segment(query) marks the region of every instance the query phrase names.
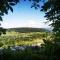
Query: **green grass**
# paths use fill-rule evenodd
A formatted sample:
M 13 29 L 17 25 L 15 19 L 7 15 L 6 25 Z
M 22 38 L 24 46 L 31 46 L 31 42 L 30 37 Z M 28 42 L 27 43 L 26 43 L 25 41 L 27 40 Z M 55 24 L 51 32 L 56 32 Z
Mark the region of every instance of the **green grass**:
M 44 32 L 34 32 L 24 33 L 12 32 L 6 32 L 6 34 L 1 36 L 0 37 L 0 45 L 3 47 L 11 46 L 16 45 L 29 45 L 27 46 L 32 45 L 41 45 L 39 44 L 43 43 L 43 39 L 45 39 L 49 36 L 48 33 Z
M 6 60 L 49 60 L 54 59 L 52 58 L 55 57 L 55 55 L 54 55 L 53 54 L 54 50 L 53 52 L 53 50 L 54 44 L 49 44 L 49 42 L 45 43 L 47 44 L 43 44 L 40 46 L 30 46 L 33 45 L 41 45 L 39 44 L 43 43 L 43 39 L 49 39 L 50 38 L 50 34 L 45 32 L 37 32 L 23 33 L 11 32 L 7 32 L 6 35 L 1 35 L 0 38 L 0 50 L 1 48 L 0 53 L 0 60 L 3 60 L 1 59 Z M 25 48 L 25 46 L 27 47 L 23 50 L 18 49 L 14 49 L 14 48 L 16 45 L 19 46 L 24 45 Z M 10 46 L 12 46 L 12 50 L 11 47 Z M 51 53 L 52 50 L 52 54 Z M 53 57 L 52 56 L 52 55 L 54 56 Z M 9 47 L 8 48 L 8 46 L 9 46 Z M 49 57 L 51 58 L 48 58 Z M 57 60 L 58 60 L 58 59 L 57 58 Z

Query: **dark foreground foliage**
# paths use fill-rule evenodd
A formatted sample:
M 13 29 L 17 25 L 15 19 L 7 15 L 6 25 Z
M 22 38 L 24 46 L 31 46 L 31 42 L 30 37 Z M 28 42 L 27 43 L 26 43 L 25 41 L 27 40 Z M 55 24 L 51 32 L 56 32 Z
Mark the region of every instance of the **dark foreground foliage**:
M 59 45 L 49 41 L 44 40 L 44 43 L 46 44 L 42 44 L 40 47 L 36 46 L 26 46 L 26 48 L 22 50 L 23 49 L 11 49 L 10 47 L 6 48 L 0 50 L 0 60 L 60 60 L 60 46 Z

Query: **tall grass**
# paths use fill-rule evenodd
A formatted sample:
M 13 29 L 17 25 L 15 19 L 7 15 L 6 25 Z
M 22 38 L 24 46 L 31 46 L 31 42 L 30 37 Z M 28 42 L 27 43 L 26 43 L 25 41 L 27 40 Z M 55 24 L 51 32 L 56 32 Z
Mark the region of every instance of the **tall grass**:
M 39 43 L 43 43 L 42 39 L 45 39 L 50 35 L 46 35 L 49 33 L 43 32 L 36 32 L 24 33 L 12 32 L 7 32 L 6 35 L 4 35 L 0 36 L 0 46 L 4 47 L 7 46 L 20 45 L 34 45 Z

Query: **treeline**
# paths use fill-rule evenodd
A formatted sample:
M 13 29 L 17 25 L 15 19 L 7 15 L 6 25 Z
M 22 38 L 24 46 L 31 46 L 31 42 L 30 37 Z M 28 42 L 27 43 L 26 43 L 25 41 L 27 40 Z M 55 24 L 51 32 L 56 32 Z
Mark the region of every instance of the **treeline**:
M 12 31 L 19 32 L 24 32 L 22 33 L 27 32 L 50 32 L 50 31 L 44 28 L 29 28 L 25 27 L 27 28 L 10 28 L 6 30 L 10 32 Z

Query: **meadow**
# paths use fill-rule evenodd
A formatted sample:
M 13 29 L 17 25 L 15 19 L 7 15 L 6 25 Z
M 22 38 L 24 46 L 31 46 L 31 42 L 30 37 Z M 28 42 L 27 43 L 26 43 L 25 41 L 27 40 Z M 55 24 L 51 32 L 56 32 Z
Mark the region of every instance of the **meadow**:
M 11 31 L 13 32 L 6 32 L 5 36 L 3 33 L 0 37 L 0 47 L 4 47 L 13 46 L 23 46 L 23 45 L 27 46 L 40 45 L 42 42 L 43 44 L 43 39 L 45 39 L 49 38 L 50 34 L 46 32 L 33 32 L 23 33 L 19 32 L 21 33 L 17 32 Z
M 52 58 L 53 59 L 55 59 L 55 55 L 52 54 L 50 53 L 52 52 L 56 52 L 54 51 L 53 50 L 54 44 L 53 44 L 50 42 L 44 40 L 49 40 L 51 35 L 51 33 L 47 32 L 31 32 L 23 33 L 19 32 L 21 33 L 12 31 L 10 32 L 6 32 L 5 36 L 3 33 L 0 37 L 0 60 L 48 60 Z M 53 57 L 51 56 L 53 55 Z

